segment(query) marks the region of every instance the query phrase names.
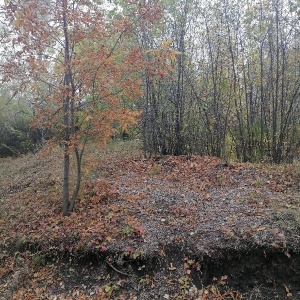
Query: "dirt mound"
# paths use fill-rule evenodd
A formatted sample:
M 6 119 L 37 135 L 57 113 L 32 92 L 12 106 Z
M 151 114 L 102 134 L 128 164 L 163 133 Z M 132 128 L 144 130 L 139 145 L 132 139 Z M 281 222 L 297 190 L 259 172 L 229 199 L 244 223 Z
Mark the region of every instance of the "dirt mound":
M 1 207 L 1 252 L 0 287 L 5 293 L 7 299 L 242 299 L 299 299 L 299 270 L 300 228 L 298 220 L 299 202 L 299 193 L 291 175 L 270 168 L 238 163 L 227 164 L 215 157 L 185 156 L 144 159 L 138 156 L 131 157 L 114 154 L 114 151 L 94 152 L 93 164 L 86 164 L 82 187 L 75 211 L 68 217 L 61 216 L 61 172 L 54 167 L 59 164 L 59 155 L 40 161 L 37 155 L 20 158 L 2 163 L 0 203 Z

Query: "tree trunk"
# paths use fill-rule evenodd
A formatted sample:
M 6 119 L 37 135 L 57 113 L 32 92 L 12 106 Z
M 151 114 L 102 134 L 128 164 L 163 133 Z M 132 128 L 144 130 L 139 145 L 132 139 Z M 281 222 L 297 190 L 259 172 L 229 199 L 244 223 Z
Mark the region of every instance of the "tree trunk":
M 64 134 L 65 138 L 64 145 L 64 167 L 63 190 L 63 215 L 69 215 L 69 204 L 70 206 L 69 197 L 69 185 L 70 163 L 70 97 L 69 93 L 70 93 L 71 80 L 70 75 L 69 46 L 68 26 L 67 19 L 67 0 L 62 0 L 63 16 L 62 14 L 63 20 L 64 42 L 64 61 L 65 65 L 64 84 L 66 88 L 66 94 L 63 99 L 63 112 Z

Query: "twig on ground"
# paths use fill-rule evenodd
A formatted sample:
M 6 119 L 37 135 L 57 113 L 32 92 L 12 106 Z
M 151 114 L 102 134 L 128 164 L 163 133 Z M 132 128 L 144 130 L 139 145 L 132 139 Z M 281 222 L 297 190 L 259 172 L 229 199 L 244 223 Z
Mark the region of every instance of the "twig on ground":
M 106 260 L 104 261 L 116 272 L 123 275 L 128 276 L 132 276 L 132 275 L 121 271 L 117 269 L 110 263 Z

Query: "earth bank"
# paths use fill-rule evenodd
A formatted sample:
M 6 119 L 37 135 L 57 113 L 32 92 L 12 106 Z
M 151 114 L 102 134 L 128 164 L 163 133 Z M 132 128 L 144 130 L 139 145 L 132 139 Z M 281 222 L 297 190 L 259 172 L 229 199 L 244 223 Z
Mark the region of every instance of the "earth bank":
M 188 157 L 165 157 L 144 159 L 136 149 L 124 144 L 121 148 L 97 153 L 97 163 L 91 162 L 92 168 L 87 165 L 80 196 L 74 213 L 67 218 L 60 215 L 61 169 L 52 166 L 58 166 L 59 157 L 50 156 L 42 160 L 36 155 L 5 161 L 0 163 L 1 202 L 0 224 L 1 228 L 0 287 L 2 299 L 218 299 L 300 299 L 300 272 L 299 177 L 298 165 L 289 165 L 277 167 L 235 163 L 227 165 L 217 158 L 196 156 Z

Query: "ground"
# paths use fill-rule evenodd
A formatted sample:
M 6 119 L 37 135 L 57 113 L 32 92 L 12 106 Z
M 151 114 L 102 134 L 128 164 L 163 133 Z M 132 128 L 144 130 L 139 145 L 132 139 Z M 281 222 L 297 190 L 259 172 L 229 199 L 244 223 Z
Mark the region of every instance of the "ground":
M 227 164 L 219 158 L 204 156 L 165 156 L 145 159 L 138 141 L 114 143 L 102 151 L 91 147 L 84 165 L 83 182 L 75 210 L 69 217 L 62 217 L 61 210 L 62 154 L 60 149 L 53 149 L 51 154 L 43 152 L 13 159 L 8 158 L 0 160 L 0 292 L 0 299 L 204 299 L 300 299 L 300 196 L 299 189 L 300 167 L 298 163 L 277 166 L 234 163 Z

